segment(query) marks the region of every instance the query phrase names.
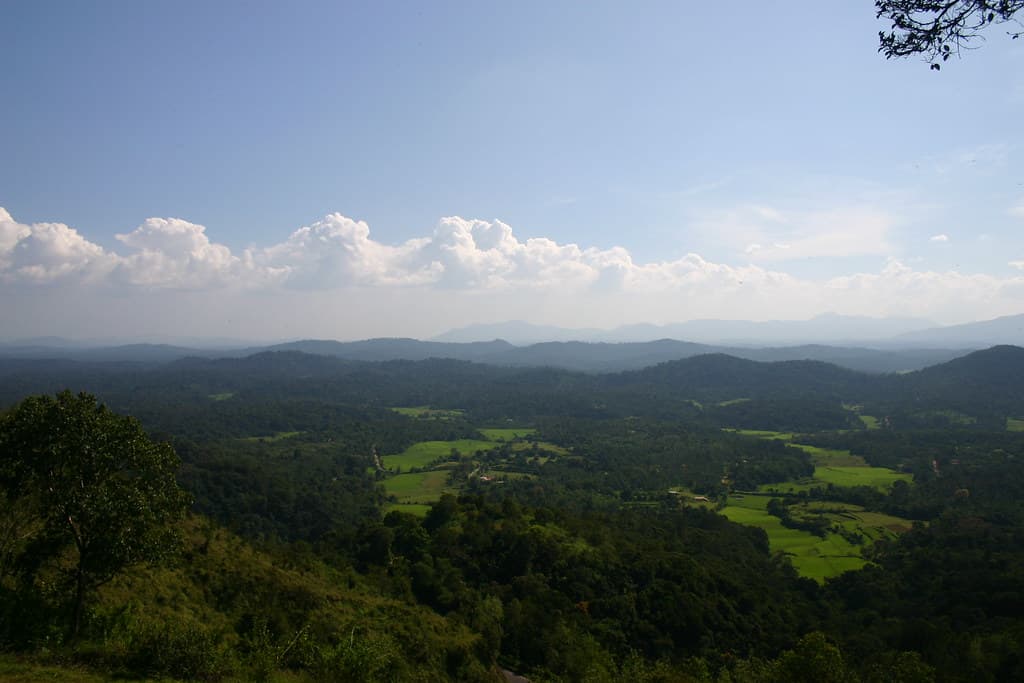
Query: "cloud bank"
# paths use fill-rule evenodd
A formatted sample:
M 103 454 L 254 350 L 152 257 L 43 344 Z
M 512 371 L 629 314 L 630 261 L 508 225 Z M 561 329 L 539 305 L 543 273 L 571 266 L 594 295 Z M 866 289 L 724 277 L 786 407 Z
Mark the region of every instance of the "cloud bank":
M 762 264 L 779 260 L 784 252 L 844 252 L 852 229 L 826 214 L 815 218 L 830 227 L 818 233 L 805 226 L 790 244 L 748 245 L 748 264 L 714 263 L 693 252 L 679 258 L 640 263 L 623 247 L 600 249 L 543 238 L 520 239 L 507 223 L 443 217 L 429 234 L 390 246 L 374 239 L 367 224 L 335 213 L 294 231 L 281 243 L 235 251 L 210 239 L 205 227 L 178 218 L 149 218 L 132 231 L 116 235 L 117 249 L 106 249 L 62 223 L 22 224 L 0 207 L 0 309 L 35 332 L 59 333 L 20 309 L 49 297 L 84 310 L 116 299 L 138 308 L 159 306 L 176 330 L 191 320 L 249 321 L 245 334 L 259 334 L 258 324 L 270 306 L 292 325 L 302 325 L 302 316 L 333 321 L 334 327 L 303 328 L 281 336 L 316 334 L 343 336 L 433 333 L 452 325 L 520 317 L 567 325 L 611 325 L 642 321 L 671 322 L 700 317 L 733 318 L 804 318 L 827 311 L 861 315 L 917 315 L 951 323 L 1019 312 L 1024 296 L 1024 273 L 1009 275 L 918 270 L 897 259 L 884 260 L 879 270 L 809 280 Z M 886 224 L 866 213 L 860 252 L 880 253 Z M 362 327 L 352 321 L 360 316 L 368 319 Z M 417 329 L 398 329 L 403 320 Z M 782 216 L 759 216 L 767 220 L 783 220 Z

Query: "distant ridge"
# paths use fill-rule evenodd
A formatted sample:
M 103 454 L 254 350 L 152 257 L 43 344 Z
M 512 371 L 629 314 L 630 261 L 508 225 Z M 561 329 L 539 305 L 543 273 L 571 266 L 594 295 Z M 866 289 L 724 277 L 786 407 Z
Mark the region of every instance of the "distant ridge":
M 1024 314 L 1000 317 L 990 320 L 908 332 L 898 336 L 897 340 L 905 344 L 925 347 L 952 346 L 990 347 L 996 345 L 1024 345 Z
M 118 362 L 161 364 L 184 358 L 237 358 L 265 352 L 299 352 L 353 361 L 423 360 L 441 358 L 515 367 L 551 367 L 588 372 L 616 372 L 641 368 L 704 354 L 723 353 L 753 361 L 779 361 L 810 360 L 830 363 L 853 370 L 875 373 L 905 372 L 948 361 L 967 352 L 955 349 L 895 349 L 887 350 L 819 345 L 756 348 L 712 345 L 669 339 L 630 343 L 545 342 L 527 346 L 515 346 L 504 340 L 466 343 L 428 342 L 405 338 L 385 338 L 351 342 L 324 340 L 304 340 L 263 347 L 225 350 L 199 349 L 167 345 L 137 344 L 103 348 L 0 347 L 0 359 L 15 360 L 39 359 L 90 362 Z
M 807 320 L 756 321 L 701 319 L 663 325 L 645 323 L 622 326 L 607 330 L 588 328 L 574 329 L 532 324 L 522 321 L 475 325 L 451 330 L 432 339 L 436 341 L 467 342 L 499 338 L 521 345 L 553 341 L 572 341 L 618 343 L 648 342 L 668 338 L 708 344 L 758 346 L 820 343 L 849 345 L 853 343 L 880 340 L 915 331 L 935 328 L 935 322 L 916 318 L 876 318 L 857 316 L 845 316 L 829 313 Z

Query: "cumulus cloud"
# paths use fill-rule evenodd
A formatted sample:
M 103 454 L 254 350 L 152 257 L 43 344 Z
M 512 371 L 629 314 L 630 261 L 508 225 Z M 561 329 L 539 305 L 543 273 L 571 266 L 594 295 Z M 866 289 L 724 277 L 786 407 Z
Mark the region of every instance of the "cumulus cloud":
M 945 234 L 937 234 L 930 237 L 928 241 L 935 243 L 944 243 L 949 241 L 949 237 Z
M 1011 261 L 1007 264 L 1012 267 L 1020 270 L 1024 270 L 1024 260 L 1014 260 L 1016 261 Z
M 116 264 L 116 257 L 105 252 L 101 247 L 88 241 L 72 228 L 60 223 L 39 223 L 29 226 L 16 223 L 7 211 L 0 207 L 0 280 L 6 283 L 23 282 L 35 284 L 45 284 L 74 280 L 88 282 L 102 279 Z
M 240 276 L 243 269 L 241 260 L 232 254 L 228 247 L 210 242 L 203 226 L 179 219 L 149 218 L 131 233 L 115 235 L 117 239 L 132 250 L 130 254 L 120 258 L 116 274 L 126 283 L 152 287 L 201 288 L 224 283 Z
M 306 310 L 310 301 L 372 301 L 377 308 L 406 306 L 404 316 L 482 305 L 530 313 L 549 316 L 549 321 L 581 325 L 646 320 L 674 321 L 698 317 L 804 317 L 825 311 L 867 315 L 923 315 L 945 320 L 971 319 L 1017 312 L 1024 289 L 1024 274 L 1012 277 L 916 270 L 900 260 L 889 260 L 881 271 L 818 279 L 801 278 L 765 265 L 790 252 L 802 255 L 872 253 L 885 242 L 888 220 L 881 216 L 846 212 L 797 216 L 761 207 L 746 214 L 753 220 L 782 227 L 789 238 L 749 241 L 745 266 L 713 262 L 694 252 L 674 259 L 640 263 L 623 247 L 600 249 L 543 238 L 519 239 L 505 222 L 443 217 L 428 234 L 389 246 L 374 239 L 367 224 L 336 213 L 292 232 L 283 242 L 236 252 L 211 240 L 204 226 L 173 218 L 150 218 L 130 232 L 117 235 L 118 251 L 106 250 L 62 223 L 21 224 L 0 208 L 0 279 L 8 294 L 45 285 L 75 285 L 76 294 L 117 289 L 122 295 L 158 297 L 168 307 L 172 301 L 204 302 L 231 297 L 274 299 L 281 311 Z M 1024 260 L 1009 264 L 1024 271 Z M 809 229 L 814 224 L 823 227 L 819 235 Z

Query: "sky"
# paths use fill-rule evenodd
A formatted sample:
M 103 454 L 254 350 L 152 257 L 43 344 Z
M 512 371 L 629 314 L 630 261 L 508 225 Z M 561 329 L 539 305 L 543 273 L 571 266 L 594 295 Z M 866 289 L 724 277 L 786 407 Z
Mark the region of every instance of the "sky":
M 933 71 L 920 59 L 888 61 L 877 52 L 879 21 L 870 0 L 690 2 L 97 2 L 0 2 L 4 46 L 0 73 L 0 340 L 50 335 L 96 339 L 161 340 L 197 337 L 261 340 L 435 335 L 453 327 L 515 319 L 572 328 L 700 319 L 805 319 L 822 314 L 922 317 L 945 325 L 1024 312 L 1024 44 L 994 26 L 983 44 Z

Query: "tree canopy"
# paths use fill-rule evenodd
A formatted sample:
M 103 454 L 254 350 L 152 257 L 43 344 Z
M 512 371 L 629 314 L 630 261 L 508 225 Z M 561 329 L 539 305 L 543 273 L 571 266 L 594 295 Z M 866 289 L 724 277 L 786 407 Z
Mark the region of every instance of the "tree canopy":
M 76 395 L 66 391 L 55 396 L 30 396 L 0 420 L 0 489 L 8 513 L 4 518 L 22 520 L 6 535 L 23 541 L 9 552 L 8 573 L 19 571 L 21 580 L 32 586 L 42 576 L 56 576 L 71 604 L 71 635 L 78 632 L 85 598 L 91 590 L 110 580 L 127 565 L 159 559 L 174 547 L 174 529 L 169 523 L 181 517 L 189 499 L 174 480 L 180 462 L 170 445 L 152 442 L 136 419 L 115 414 L 87 393 Z
M 890 31 L 879 31 L 880 51 L 888 58 L 922 55 L 930 62 L 932 69 L 939 70 L 942 62 L 947 61 L 951 55 L 959 55 L 961 49 L 970 49 L 975 42 L 983 39 L 982 32 L 992 25 L 1013 22 L 1020 26 L 1014 15 L 1024 7 L 1024 0 L 876 0 L 877 17 L 892 21 Z M 1024 31 L 1010 31 L 1012 38 L 1018 38 Z

